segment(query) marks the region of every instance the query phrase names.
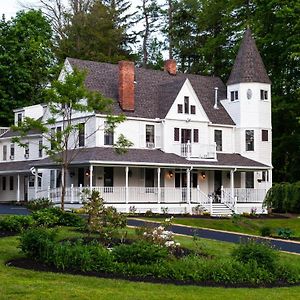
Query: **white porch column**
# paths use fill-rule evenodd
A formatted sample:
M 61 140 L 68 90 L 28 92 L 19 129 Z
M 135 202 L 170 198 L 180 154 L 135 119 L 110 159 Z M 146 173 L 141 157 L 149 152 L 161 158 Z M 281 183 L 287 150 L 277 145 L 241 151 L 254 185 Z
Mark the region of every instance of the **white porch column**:
M 17 177 L 17 202 L 20 202 L 20 174 L 18 174 Z
M 92 192 L 93 182 L 93 165 L 90 165 L 89 172 L 89 176 L 90 174 L 89 178 L 89 182 L 90 192 Z
M 35 168 L 35 175 L 34 173 L 35 177 L 35 185 L 34 183 L 35 189 L 35 199 L 37 199 L 38 185 L 38 170 L 39 169 Z
M 231 200 L 234 206 L 234 209 L 236 213 L 236 206 L 234 192 L 234 174 L 235 170 L 230 170 L 230 186 Z
M 127 165 L 125 168 L 125 200 L 126 208 L 126 212 L 129 212 L 129 206 L 128 208 L 129 198 L 129 168 Z
M 157 179 L 158 195 L 158 213 L 162 212 L 161 211 L 161 204 L 160 206 L 161 200 L 161 187 L 160 178 L 161 172 L 161 168 L 157 168 Z
M 191 206 L 190 191 L 190 171 L 192 170 L 188 169 L 187 169 L 186 173 L 187 171 L 187 201 L 189 209 L 189 213 L 191 213 Z

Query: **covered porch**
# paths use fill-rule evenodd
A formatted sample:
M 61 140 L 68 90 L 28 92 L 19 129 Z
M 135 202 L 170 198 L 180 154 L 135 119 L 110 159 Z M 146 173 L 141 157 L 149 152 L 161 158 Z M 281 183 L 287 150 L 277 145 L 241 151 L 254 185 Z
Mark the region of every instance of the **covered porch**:
M 139 160 L 137 154 L 135 161 L 128 161 L 128 154 L 118 156 L 119 161 L 108 160 L 94 161 L 74 161 L 71 165 L 67 175 L 66 202 L 72 206 L 82 204 L 82 191 L 87 188 L 91 190 L 98 190 L 103 198 L 106 204 L 115 206 L 118 210 L 126 212 L 145 212 L 149 209 L 153 212 L 192 213 L 196 210 L 207 211 L 214 215 L 214 207 L 222 205 L 227 215 L 233 212 L 243 212 L 239 207 L 249 212 L 254 206 L 258 214 L 262 212 L 262 205 L 266 192 L 269 187 L 267 180 L 262 183 L 257 181 L 257 177 L 262 177 L 262 172 L 269 172 L 266 167 L 252 166 L 245 166 L 246 162 L 251 161 L 243 157 L 244 166 L 227 166 L 224 162 L 230 157 L 219 157 L 219 161 L 189 161 L 174 154 L 164 153 L 158 150 L 136 150 L 137 152 L 142 151 L 144 156 Z M 36 197 L 47 197 L 56 203 L 60 203 L 61 187 L 51 185 L 37 191 Z M 47 166 L 50 170 L 50 182 L 59 182 L 60 170 L 52 164 Z M 44 163 L 41 168 L 47 167 Z

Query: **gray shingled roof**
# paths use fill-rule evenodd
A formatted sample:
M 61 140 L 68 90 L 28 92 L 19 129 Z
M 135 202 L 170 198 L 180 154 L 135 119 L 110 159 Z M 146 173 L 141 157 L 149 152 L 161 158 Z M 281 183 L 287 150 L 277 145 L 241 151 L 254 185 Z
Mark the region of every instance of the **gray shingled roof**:
M 251 30 L 248 28 L 245 32 L 242 41 L 236 58 L 230 76 L 228 80 L 227 85 L 232 84 L 249 82 L 253 82 L 266 83 L 271 84 L 270 80 L 261 57 L 256 45 L 255 41 L 252 36 Z
M 11 130 L 9 130 L 2 135 L 1 138 L 5 138 L 16 137 L 20 135 L 17 131 L 14 131 L 10 129 Z M 27 134 L 27 136 L 36 135 L 42 135 L 42 133 L 38 130 L 29 130 Z
M 214 88 L 218 86 L 219 96 L 219 100 L 226 98 L 226 88 L 220 78 L 179 73 L 175 76 L 171 75 L 166 72 L 141 68 L 135 68 L 135 108 L 134 112 L 123 112 L 120 107 L 118 101 L 118 65 L 75 59 L 71 58 L 67 58 L 72 67 L 76 67 L 80 69 L 86 69 L 87 73 L 86 84 L 87 88 L 101 92 L 105 96 L 114 99 L 113 112 L 116 114 L 124 113 L 128 116 L 135 117 L 152 118 L 164 118 L 169 110 L 182 86 L 188 77 L 210 121 L 215 124 L 235 125 L 233 121 L 222 105 L 220 103 L 218 110 L 214 109 Z
M 0 174 L 3 173 L 7 174 L 12 173 L 19 173 L 30 172 L 30 168 L 40 160 L 26 160 L 24 161 L 17 161 L 1 162 L 0 165 Z
M 80 164 L 88 164 L 92 162 L 111 164 L 117 165 L 121 163 L 129 163 L 132 165 L 146 165 L 151 164 L 152 166 L 159 165 L 163 165 L 167 166 L 174 165 L 183 166 L 187 167 L 192 165 L 197 166 L 213 166 L 232 167 L 259 168 L 270 168 L 270 167 L 253 160 L 249 159 L 238 154 L 217 154 L 217 161 L 191 161 L 172 153 L 166 153 L 160 150 L 136 149 L 128 149 L 127 153 L 120 155 L 115 152 L 114 148 L 106 147 L 94 147 L 90 148 L 71 150 L 72 151 L 78 151 L 76 157 L 72 162 L 73 165 Z M 44 166 L 53 166 L 56 164 L 49 158 L 45 158 L 45 159 L 38 161 L 36 165 L 41 167 Z

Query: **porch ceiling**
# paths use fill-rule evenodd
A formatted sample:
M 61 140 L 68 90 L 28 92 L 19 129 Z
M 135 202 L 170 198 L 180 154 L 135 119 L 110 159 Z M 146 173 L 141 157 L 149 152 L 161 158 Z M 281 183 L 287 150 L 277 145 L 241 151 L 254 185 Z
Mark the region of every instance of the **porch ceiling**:
M 71 163 L 71 165 L 105 165 L 152 166 L 171 167 L 178 168 L 182 167 L 187 168 L 191 167 L 207 169 L 229 169 L 236 168 L 240 170 L 253 170 L 270 169 L 271 167 L 250 159 L 244 157 L 239 154 L 225 154 L 217 153 L 217 161 L 201 160 L 203 161 L 189 160 L 185 159 L 185 158 L 172 153 L 166 153 L 157 149 L 153 150 L 143 149 L 130 149 L 124 154 L 117 154 L 113 147 L 94 147 L 93 148 L 89 148 L 70 150 L 70 156 L 75 156 L 75 159 Z M 57 167 L 57 164 L 49 158 L 45 158 L 45 159 L 37 161 L 32 165 L 42 168 L 49 168 Z

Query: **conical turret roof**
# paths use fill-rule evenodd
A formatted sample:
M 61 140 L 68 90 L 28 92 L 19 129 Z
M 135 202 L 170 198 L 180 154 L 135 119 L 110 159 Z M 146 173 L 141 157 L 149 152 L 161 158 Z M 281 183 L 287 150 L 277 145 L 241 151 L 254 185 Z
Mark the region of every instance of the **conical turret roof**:
M 271 84 L 270 80 L 261 57 L 256 45 L 255 41 L 252 36 L 251 30 L 248 28 L 245 32 L 236 58 L 234 64 L 234 65 L 227 83 L 227 85 L 239 83 L 252 82 L 266 83 Z

